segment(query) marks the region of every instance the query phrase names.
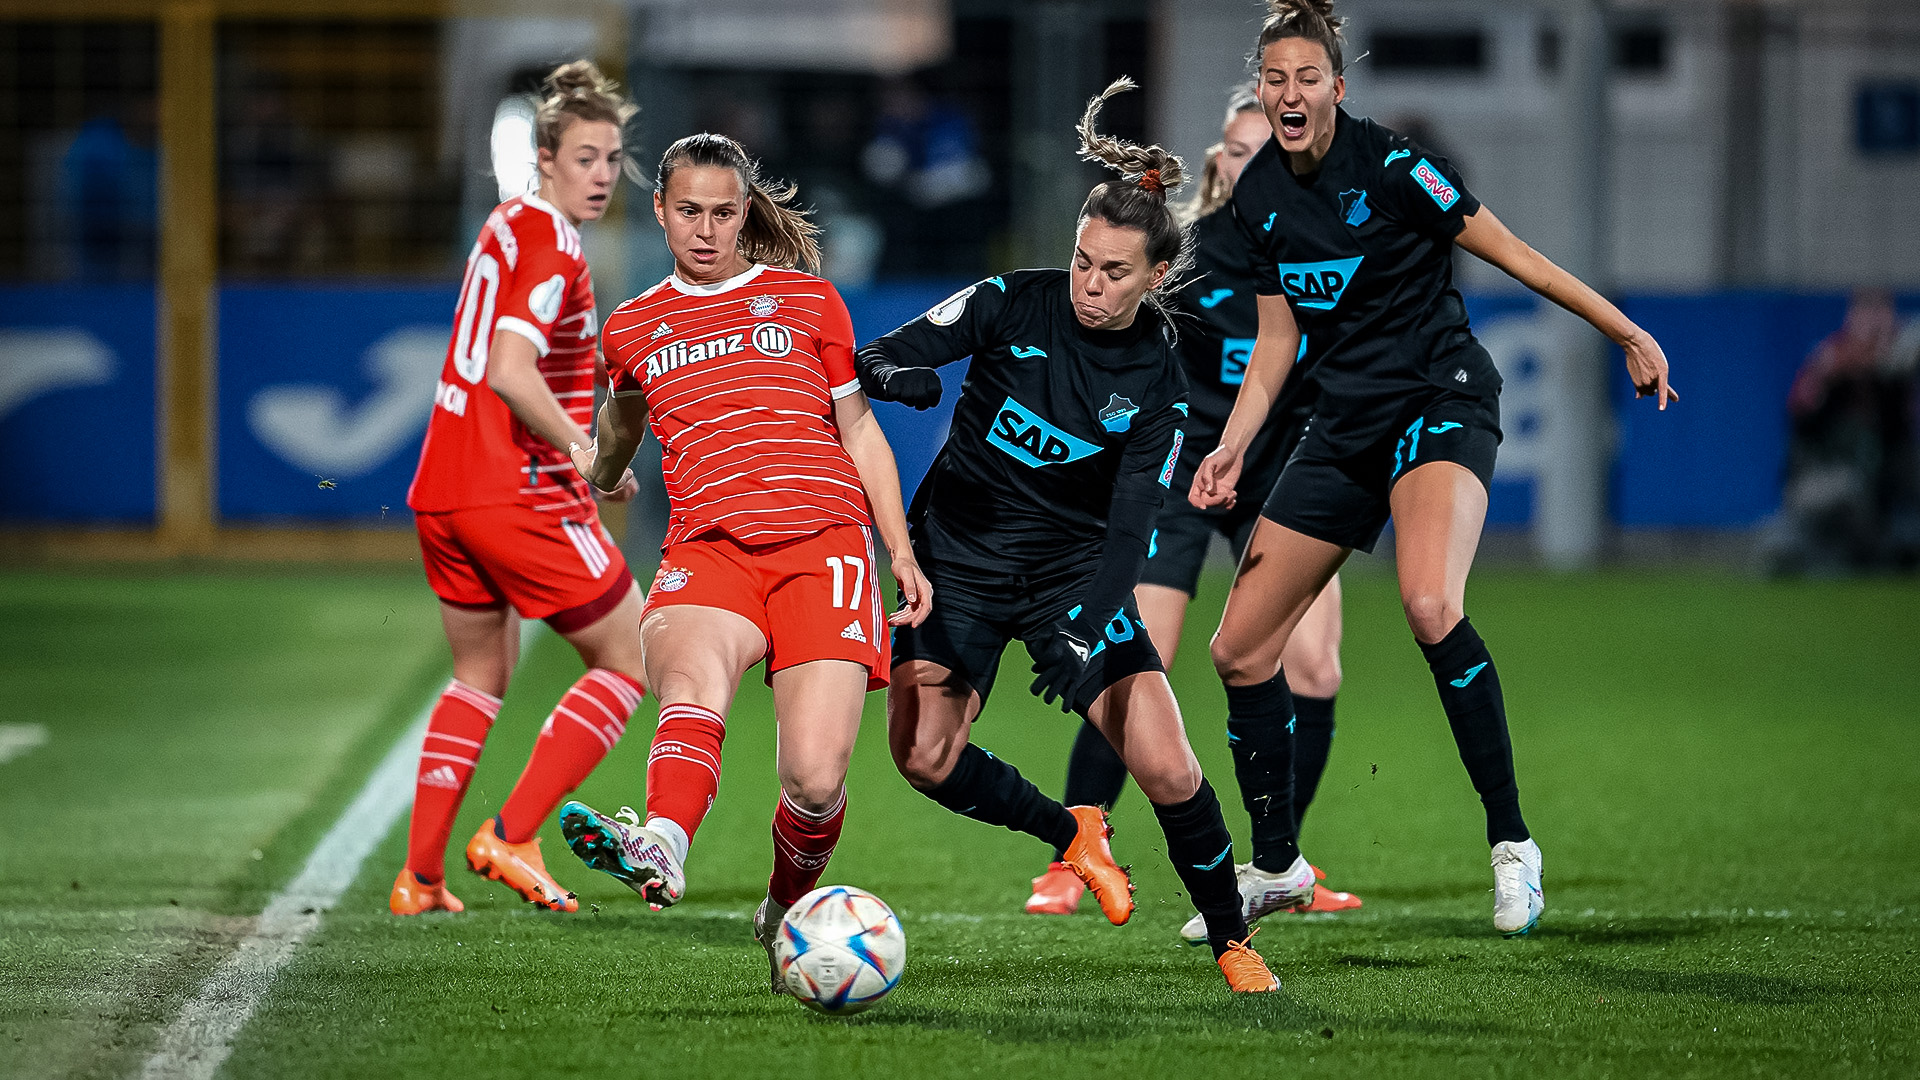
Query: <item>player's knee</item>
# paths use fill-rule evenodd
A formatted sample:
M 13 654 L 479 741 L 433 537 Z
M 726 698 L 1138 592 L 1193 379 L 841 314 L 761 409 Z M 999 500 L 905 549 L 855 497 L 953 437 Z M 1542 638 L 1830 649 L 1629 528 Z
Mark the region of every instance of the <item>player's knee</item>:
M 782 777 L 782 788 L 787 800 L 804 812 L 817 816 L 830 812 L 840 800 L 844 785 L 844 776 L 827 775 L 823 772 L 819 775 Z
M 1332 698 L 1338 693 L 1342 680 L 1342 672 L 1337 648 L 1302 650 L 1300 656 L 1288 656 L 1285 669 L 1290 689 L 1296 695 L 1320 698 Z
M 1223 634 L 1216 634 L 1210 644 L 1210 655 L 1217 674 L 1228 685 L 1245 685 L 1271 678 L 1277 662 L 1271 657 L 1262 655 L 1261 650 L 1244 646 Z
M 1197 792 L 1202 776 L 1198 763 L 1190 753 L 1159 762 L 1150 762 L 1132 774 L 1142 792 L 1150 802 L 1163 806 L 1185 802 Z
M 895 744 L 892 749 L 896 766 L 903 777 L 915 788 L 923 791 L 939 786 L 952 773 L 953 763 L 940 747 Z
M 1439 590 L 1404 590 L 1402 596 L 1403 606 L 1409 626 L 1417 640 L 1429 644 L 1440 642 L 1464 614 L 1460 606 Z

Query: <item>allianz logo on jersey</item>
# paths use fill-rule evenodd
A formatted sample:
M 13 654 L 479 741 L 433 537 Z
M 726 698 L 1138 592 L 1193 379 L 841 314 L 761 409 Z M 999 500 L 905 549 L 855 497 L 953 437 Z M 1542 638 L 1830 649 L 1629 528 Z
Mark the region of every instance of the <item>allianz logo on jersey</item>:
M 1365 257 L 1306 263 L 1282 263 L 1277 266 L 1284 293 L 1301 307 L 1319 310 L 1333 310 L 1339 302 Z
M 1009 396 L 998 412 L 986 437 L 987 441 L 1029 467 L 1068 463 L 1085 458 L 1100 451 L 1100 446 L 1078 438 L 1054 426 Z
M 792 332 L 778 323 L 766 322 L 757 324 L 747 333 L 718 335 L 703 341 L 690 342 L 678 341 L 667 344 L 645 358 L 646 377 L 651 379 L 687 365 L 723 356 L 745 352 L 749 344 L 763 355 L 774 358 L 785 357 L 793 348 Z

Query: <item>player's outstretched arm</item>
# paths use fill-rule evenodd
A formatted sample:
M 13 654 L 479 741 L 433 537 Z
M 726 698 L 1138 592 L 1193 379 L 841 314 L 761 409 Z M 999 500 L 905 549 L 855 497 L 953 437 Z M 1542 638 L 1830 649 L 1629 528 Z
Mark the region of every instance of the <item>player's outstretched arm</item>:
M 1263 425 L 1299 354 L 1300 334 L 1286 296 L 1258 296 L 1257 301 L 1259 324 L 1256 342 L 1219 445 L 1198 466 L 1188 494 L 1189 502 L 1197 508 L 1232 507 L 1236 500 L 1236 487 L 1247 447 Z
M 930 611 L 932 590 L 913 555 L 909 538 L 896 460 L 863 392 L 855 392 L 834 401 L 834 418 L 843 445 L 855 465 L 865 489 L 877 529 L 890 556 L 892 570 L 906 603 L 888 619 L 891 625 L 920 626 Z
M 586 444 L 591 439 L 572 419 L 554 396 L 538 368 L 538 350 L 533 342 L 515 331 L 505 330 L 494 334 L 490 348 L 486 375 L 489 386 L 529 430 L 560 451 L 567 451 L 572 444 Z
M 1669 364 L 1657 342 L 1599 293 L 1519 239 L 1491 210 L 1483 206 L 1467 218 L 1456 240 L 1458 246 L 1497 267 L 1532 290 L 1589 323 L 1624 350 L 1629 373 L 1638 397 L 1655 396 L 1660 411 L 1680 397 L 1668 382 Z
M 939 404 L 943 389 L 936 368 L 967 357 L 993 341 L 999 314 L 1005 309 L 1005 280 L 995 277 L 966 288 L 914 320 L 858 349 L 856 366 L 863 392 L 873 400 L 898 402 L 921 411 Z
M 569 449 L 576 468 L 598 492 L 614 501 L 627 501 L 637 493 L 637 483 L 628 467 L 646 430 L 647 409 L 644 397 L 636 393 L 613 393 L 607 397 L 598 415 L 595 438 L 586 444 L 576 444 Z

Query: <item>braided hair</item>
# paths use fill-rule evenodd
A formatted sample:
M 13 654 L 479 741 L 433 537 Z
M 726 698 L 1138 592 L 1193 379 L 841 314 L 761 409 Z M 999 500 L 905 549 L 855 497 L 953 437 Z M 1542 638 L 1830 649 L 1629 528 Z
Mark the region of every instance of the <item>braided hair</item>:
M 1177 278 L 1193 265 L 1192 238 L 1179 222 L 1169 202 L 1168 194 L 1186 182 L 1186 167 L 1182 159 L 1158 145 L 1143 146 L 1098 132 L 1094 123 L 1107 99 L 1137 87 L 1132 78 L 1121 76 L 1090 101 L 1077 127 L 1080 143 L 1079 156 L 1120 173 L 1121 180 L 1101 182 L 1090 191 L 1079 214 L 1080 226 L 1095 217 L 1117 227 L 1138 229 L 1145 234 L 1145 251 L 1150 263 L 1168 263 L 1168 271 L 1147 299 L 1157 307 L 1174 286 Z

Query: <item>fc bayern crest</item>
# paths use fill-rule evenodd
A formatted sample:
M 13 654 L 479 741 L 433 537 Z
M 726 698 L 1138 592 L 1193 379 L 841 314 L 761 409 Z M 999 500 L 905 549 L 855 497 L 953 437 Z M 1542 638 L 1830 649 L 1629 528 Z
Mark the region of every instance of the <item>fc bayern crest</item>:
M 689 584 L 691 575 L 689 571 L 678 568 L 662 570 L 656 584 L 656 588 L 662 592 L 675 592 L 681 590 Z
M 750 315 L 759 318 L 764 318 L 775 314 L 780 306 L 778 299 L 770 295 L 763 294 L 755 296 L 748 301 L 747 308 Z

